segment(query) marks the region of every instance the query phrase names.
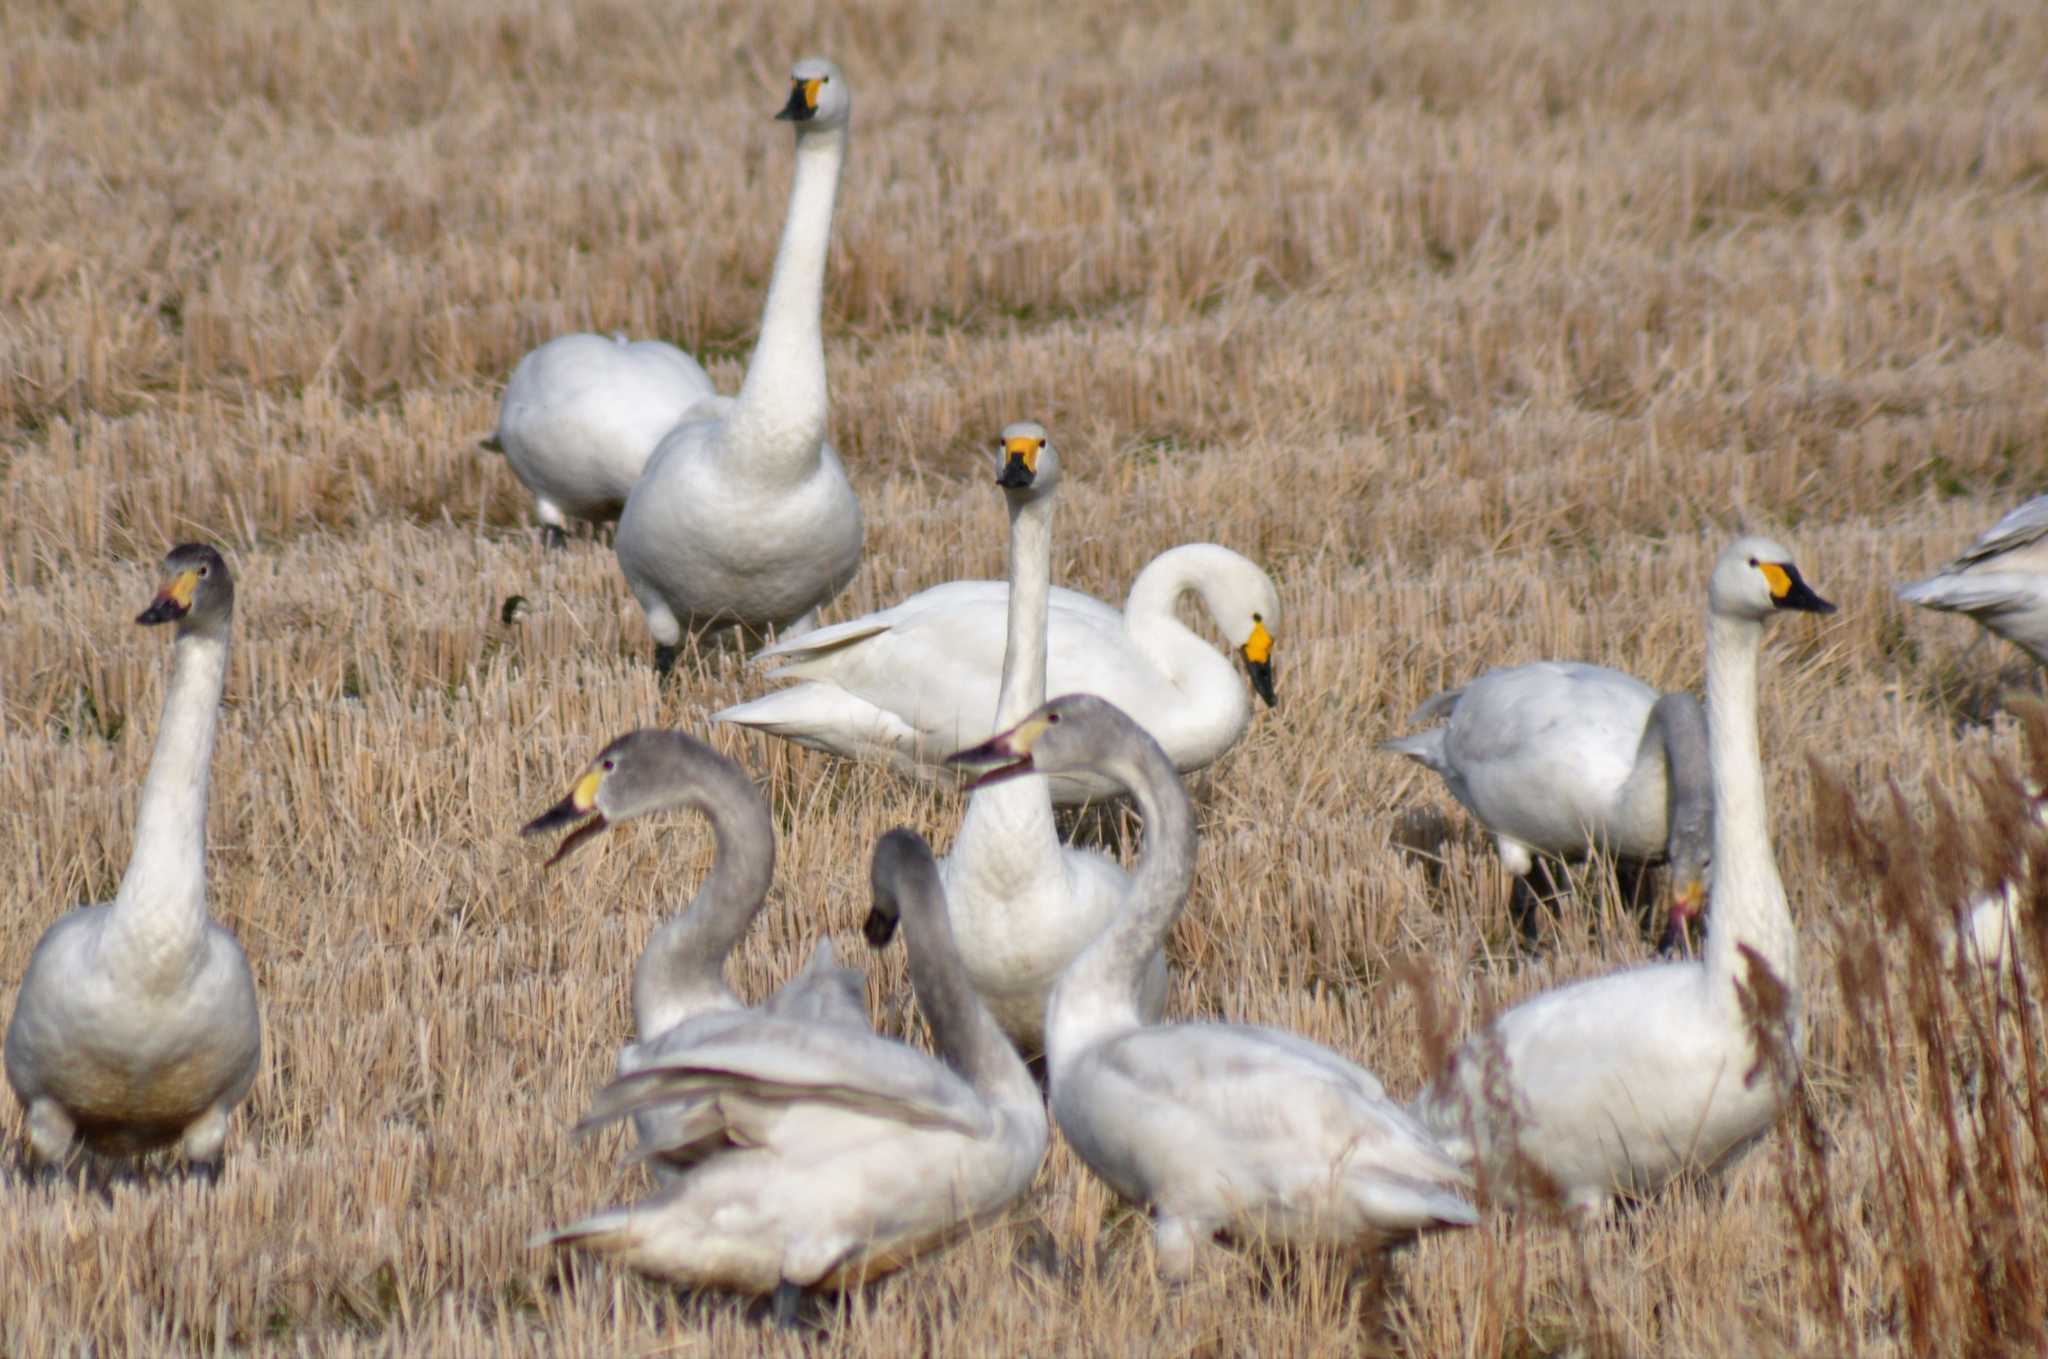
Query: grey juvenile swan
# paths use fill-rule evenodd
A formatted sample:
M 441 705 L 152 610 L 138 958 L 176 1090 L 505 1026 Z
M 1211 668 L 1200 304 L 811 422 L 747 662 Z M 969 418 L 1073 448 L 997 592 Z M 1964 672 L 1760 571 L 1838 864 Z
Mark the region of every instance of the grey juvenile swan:
M 50 1168 L 66 1162 L 78 1140 L 95 1153 L 131 1156 L 174 1144 L 188 1168 L 211 1180 L 219 1173 L 231 1113 L 247 1094 L 258 1072 L 261 1043 L 257 999 L 247 960 L 233 935 L 207 917 L 204 823 L 216 722 L 228 666 L 234 599 L 234 581 L 222 557 L 208 545 L 174 547 L 163 562 L 167 579 L 137 623 L 177 623 L 173 667 L 157 741 L 141 794 L 131 858 L 113 902 L 74 909 L 46 930 L 31 955 L 5 1038 L 5 1074 L 26 1109 L 30 1156 Z

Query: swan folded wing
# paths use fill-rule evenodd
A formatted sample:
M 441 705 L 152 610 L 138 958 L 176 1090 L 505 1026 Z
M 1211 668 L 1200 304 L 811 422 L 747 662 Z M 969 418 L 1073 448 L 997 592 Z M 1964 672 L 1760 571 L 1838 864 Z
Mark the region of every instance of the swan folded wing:
M 1899 587 L 1896 594 L 1902 601 L 1937 610 L 1991 616 L 2048 608 L 2048 578 L 2019 572 L 1988 572 L 1940 575 Z
M 989 1136 L 994 1121 L 984 1100 L 958 1075 L 921 1052 L 862 1031 L 760 1017 L 660 1062 L 618 1078 L 600 1092 L 579 1128 L 591 1127 L 678 1100 L 689 1101 L 736 1096 L 758 1104 L 823 1103 L 911 1125 L 943 1128 L 971 1137 Z
M 2037 542 L 2048 535 L 2048 495 L 2035 497 L 2010 511 L 1958 556 L 1954 566 L 1960 567 L 2001 555 Z

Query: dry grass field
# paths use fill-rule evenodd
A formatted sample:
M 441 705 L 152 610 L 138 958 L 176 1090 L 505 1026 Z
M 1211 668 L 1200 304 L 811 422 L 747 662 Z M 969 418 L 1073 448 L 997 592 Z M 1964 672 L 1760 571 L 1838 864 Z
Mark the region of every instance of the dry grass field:
M 2048 1065 L 2037 956 L 1995 992 L 1937 973 L 1923 928 L 2015 847 L 2012 774 L 2048 752 L 2024 739 L 2019 653 L 1889 597 L 2048 480 L 2048 29 L 2036 0 L 1265 4 L 861 5 L 10 0 L 0 34 L 0 871 L 0 1005 L 48 923 L 117 884 L 168 673 L 166 636 L 131 624 L 170 543 L 213 540 L 239 572 L 239 620 L 210 808 L 211 908 L 247 946 L 265 1004 L 266 1062 L 213 1190 L 150 1176 L 100 1194 L 0 1180 L 0 1353 L 998 1353 L 1881 1356 L 2039 1354 L 2048 1343 Z M 1780 621 L 1764 657 L 1763 732 L 1778 855 L 1803 937 L 1809 1036 L 1803 1107 L 1721 1183 L 1683 1187 L 1583 1231 L 1531 1216 L 1425 1241 L 1352 1280 L 1332 1261 L 1244 1252 L 1178 1292 L 1154 1283 L 1146 1229 L 1059 1146 L 1011 1220 L 828 1309 L 821 1333 L 779 1334 L 752 1308 L 525 1248 L 531 1232 L 642 1189 L 619 1136 L 567 1136 L 627 1034 L 626 976 L 644 936 L 706 869 L 710 837 L 687 815 L 629 827 L 549 873 L 518 831 L 610 736 L 645 723 L 688 728 L 761 686 L 731 654 L 705 656 L 658 689 L 644 629 L 602 536 L 542 552 L 503 461 L 476 449 L 515 359 L 553 332 L 622 329 L 683 344 L 733 391 L 750 345 L 789 183 L 786 69 L 814 51 L 843 65 L 857 102 L 826 299 L 833 429 L 870 525 L 862 573 L 825 616 L 840 619 L 944 579 L 1001 574 L 1006 540 L 985 442 L 1009 418 L 1042 418 L 1061 442 L 1069 487 L 1056 527 L 1056 579 L 1111 599 L 1164 546 L 1211 538 L 1256 556 L 1281 582 L 1280 705 L 1195 786 L 1204 840 L 1169 1009 L 1293 1026 L 1361 1059 L 1403 1098 L 1487 1008 L 1647 952 L 1596 873 L 1533 949 L 1517 946 L 1503 874 L 1436 780 L 1374 748 L 1423 697 L 1501 662 L 1579 656 L 1696 688 L 1706 567 L 1740 526 L 1779 535 L 1839 615 Z M 710 736 L 757 771 L 780 820 L 779 885 L 733 968 L 743 995 L 775 985 L 829 932 L 867 971 L 881 1024 L 917 1031 L 901 958 L 860 944 L 869 846 L 897 823 L 949 842 L 961 799 L 721 728 Z M 1397 844 L 1432 821 L 1433 862 Z

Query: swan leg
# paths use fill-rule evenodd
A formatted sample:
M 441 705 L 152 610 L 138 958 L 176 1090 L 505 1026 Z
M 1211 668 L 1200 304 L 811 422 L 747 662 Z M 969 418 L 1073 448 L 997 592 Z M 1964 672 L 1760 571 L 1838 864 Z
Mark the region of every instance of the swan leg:
M 230 1113 L 225 1105 L 216 1103 L 185 1129 L 180 1139 L 179 1150 L 188 1172 L 208 1183 L 217 1182 L 223 1158 Z
M 28 1107 L 26 1121 L 30 1150 L 29 1161 L 41 1163 L 45 1167 L 60 1167 L 70 1158 L 76 1137 L 76 1126 L 69 1114 L 54 1100 L 44 1095 L 32 1101 Z
M 560 549 L 566 545 L 567 535 L 567 518 L 559 506 L 545 496 L 537 496 L 535 503 L 536 515 L 540 522 L 540 535 L 543 546 L 549 549 Z
M 1198 1252 L 1210 1241 L 1213 1231 L 1205 1224 L 1160 1210 L 1155 1217 L 1155 1251 L 1157 1272 L 1163 1280 L 1175 1284 L 1184 1283 L 1192 1277 Z
M 657 643 L 654 652 L 653 664 L 656 676 L 665 681 L 672 677 L 680 654 L 680 647 L 676 645 Z
M 567 544 L 567 532 L 562 526 L 550 523 L 542 523 L 540 530 L 541 542 L 544 548 L 551 551 L 563 550 Z
M 804 1298 L 804 1290 L 802 1286 L 784 1278 L 778 1285 L 771 1296 L 770 1308 L 771 1316 L 778 1328 L 785 1330 L 801 1330 L 800 1314 Z

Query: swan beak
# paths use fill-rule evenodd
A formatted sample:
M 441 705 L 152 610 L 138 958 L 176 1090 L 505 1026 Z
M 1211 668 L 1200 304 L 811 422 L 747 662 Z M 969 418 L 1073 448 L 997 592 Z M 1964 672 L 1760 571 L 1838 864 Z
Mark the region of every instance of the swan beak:
M 1658 948 L 1659 955 L 1674 956 L 1682 953 L 1688 940 L 1690 923 L 1700 917 L 1706 903 L 1706 887 L 1703 881 L 1694 876 L 1674 884 L 1666 933 Z
M 1759 565 L 1769 587 L 1774 605 L 1778 608 L 1825 614 L 1835 613 L 1837 606 L 1821 597 L 1808 586 L 1792 563 L 1766 563 Z
M 1039 452 L 1044 444 L 1043 440 L 1028 436 L 1019 436 L 1007 440 L 1004 447 L 1004 464 L 997 478 L 997 485 L 1004 489 L 1022 489 L 1031 486 L 1037 471 Z
M 159 588 L 150 605 L 136 619 L 137 624 L 150 625 L 173 621 L 182 618 L 190 611 L 199 579 L 197 569 L 183 571 Z
M 1045 717 L 1034 717 L 982 744 L 946 757 L 946 764 L 994 766 L 966 785 L 970 791 L 1035 772 L 1030 751 L 1038 736 L 1051 725 Z
M 817 109 L 822 80 L 815 78 L 807 80 L 793 80 L 790 97 L 783 109 L 775 115 L 776 120 L 806 121 L 814 117 Z
M 592 838 L 606 830 L 609 824 L 604 814 L 595 808 L 595 796 L 602 779 L 601 771 L 593 769 L 580 778 L 567 796 L 525 825 L 521 835 L 533 835 L 558 829 L 589 817 L 589 821 L 576 829 L 563 840 L 543 867 L 550 868 Z
M 863 923 L 863 934 L 870 946 L 877 949 L 886 947 L 893 940 L 900 918 L 893 913 L 885 912 L 879 905 L 871 908 Z
M 1252 686 L 1261 699 L 1270 707 L 1277 707 L 1277 696 L 1274 683 L 1271 657 L 1275 641 L 1264 624 L 1261 615 L 1254 614 L 1253 618 L 1254 626 L 1250 636 L 1240 649 Z

